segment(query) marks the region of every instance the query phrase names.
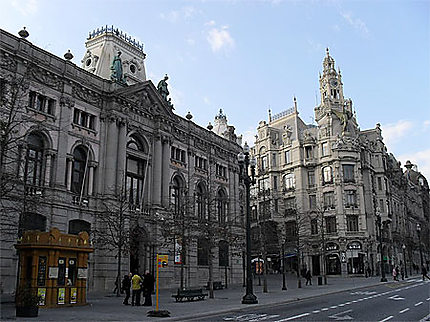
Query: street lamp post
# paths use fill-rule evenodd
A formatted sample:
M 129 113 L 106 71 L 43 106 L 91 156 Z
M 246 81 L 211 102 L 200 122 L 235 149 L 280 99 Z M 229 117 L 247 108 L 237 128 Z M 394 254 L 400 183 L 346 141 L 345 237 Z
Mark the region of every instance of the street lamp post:
M 404 243 L 402 246 L 403 253 L 404 265 L 405 277 L 408 278 L 407 269 L 406 254 L 406 246 Z
M 255 170 L 256 162 L 254 158 L 250 159 L 249 154 L 249 147 L 246 142 L 243 148 L 243 154 L 241 151 L 238 155 L 238 160 L 240 168 L 240 176 L 244 183 L 246 192 L 245 194 L 246 210 L 246 293 L 242 299 L 242 304 L 254 304 L 258 303 L 257 297 L 253 293 L 252 275 L 251 264 L 251 229 L 250 220 L 251 222 L 250 213 L 250 186 L 255 183 Z M 251 170 L 251 177 L 248 175 L 248 170 L 249 165 Z
M 387 282 L 387 280 L 385 276 L 384 266 L 383 259 L 383 254 L 382 235 L 382 227 L 381 214 L 379 208 L 377 208 L 376 213 L 376 223 L 378 227 L 379 233 L 379 242 L 380 246 L 381 262 L 380 260 L 381 266 L 381 282 Z
M 423 263 L 423 258 L 421 242 L 420 234 L 421 232 L 421 227 L 419 223 L 417 223 L 416 228 L 418 236 L 419 249 L 420 255 L 420 261 L 421 265 L 420 268 L 421 270 L 424 264 Z

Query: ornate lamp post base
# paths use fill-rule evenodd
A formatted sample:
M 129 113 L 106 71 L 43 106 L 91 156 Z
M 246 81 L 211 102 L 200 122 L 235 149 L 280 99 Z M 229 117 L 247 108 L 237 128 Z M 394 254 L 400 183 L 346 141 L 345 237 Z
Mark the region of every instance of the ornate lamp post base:
M 387 282 L 387 281 L 386 277 L 382 277 L 381 280 L 381 282 Z
M 242 304 L 257 304 L 258 302 L 257 297 L 253 294 L 247 294 L 243 296 L 242 300 Z

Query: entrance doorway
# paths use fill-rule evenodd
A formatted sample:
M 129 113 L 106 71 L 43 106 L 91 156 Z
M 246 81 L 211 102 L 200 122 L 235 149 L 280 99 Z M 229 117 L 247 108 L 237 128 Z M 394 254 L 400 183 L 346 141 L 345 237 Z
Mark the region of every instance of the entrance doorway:
M 341 273 L 341 265 L 339 257 L 337 254 L 330 254 L 326 256 L 327 270 L 327 274 L 330 275 L 340 275 Z
M 314 276 L 322 274 L 320 272 L 320 256 L 318 255 L 312 255 L 312 273 Z

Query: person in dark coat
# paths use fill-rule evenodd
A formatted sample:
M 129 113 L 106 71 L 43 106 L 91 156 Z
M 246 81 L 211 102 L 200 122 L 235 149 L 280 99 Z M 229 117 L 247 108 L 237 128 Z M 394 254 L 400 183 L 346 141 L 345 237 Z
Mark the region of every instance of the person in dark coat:
M 130 292 L 131 284 L 131 278 L 132 274 L 130 272 L 129 275 L 125 275 L 122 281 L 121 290 L 123 292 L 125 292 L 126 296 L 123 302 L 124 305 L 129 305 Z
M 155 279 L 149 271 L 146 271 L 144 276 L 143 279 L 143 292 L 145 299 L 143 306 L 152 306 L 152 293 L 154 289 L 154 285 Z
M 307 270 L 305 276 L 306 280 L 306 284 L 307 286 L 309 282 L 309 285 L 312 285 L 312 276 L 310 270 Z
M 425 279 L 426 278 L 430 280 L 430 277 L 428 276 L 428 272 L 425 266 L 423 264 L 422 266 L 422 270 L 421 268 L 422 274 L 423 282 Z

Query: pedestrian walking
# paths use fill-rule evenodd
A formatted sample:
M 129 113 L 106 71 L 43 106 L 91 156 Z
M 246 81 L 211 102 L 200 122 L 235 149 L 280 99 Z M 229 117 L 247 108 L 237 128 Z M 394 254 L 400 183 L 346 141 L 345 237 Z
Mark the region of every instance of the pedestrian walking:
M 142 279 L 138 273 L 136 272 L 133 276 L 131 282 L 132 280 L 132 306 L 140 306 L 140 299 L 141 287 Z
M 152 293 L 154 289 L 154 284 L 155 280 L 152 274 L 148 271 L 146 271 L 143 280 L 143 294 L 145 298 L 144 304 L 142 305 L 147 306 L 152 306 Z
M 123 293 L 124 291 L 126 295 L 123 302 L 124 305 L 130 305 L 128 301 L 129 301 L 130 296 L 131 280 L 132 275 L 130 272 L 128 275 L 124 275 L 124 277 L 122 281 L 121 290 Z
M 395 281 L 397 281 L 397 272 L 395 267 L 393 267 L 392 274 L 394 282 Z
M 367 266 L 367 274 L 369 278 L 371 275 L 371 270 L 370 266 Z
M 309 282 L 309 285 L 312 285 L 312 276 L 310 270 L 307 270 L 305 276 L 306 280 L 306 284 L 304 285 L 308 285 Z
M 430 277 L 428 276 L 428 272 L 425 266 L 423 264 L 422 266 L 422 270 L 421 268 L 422 274 L 423 282 L 425 279 L 426 278 L 430 280 Z
M 400 270 L 398 265 L 395 266 L 396 274 L 396 280 L 399 281 L 399 278 Z
M 403 266 L 402 266 L 400 270 L 401 275 L 402 279 L 403 280 L 404 280 L 405 274 L 405 270 Z

